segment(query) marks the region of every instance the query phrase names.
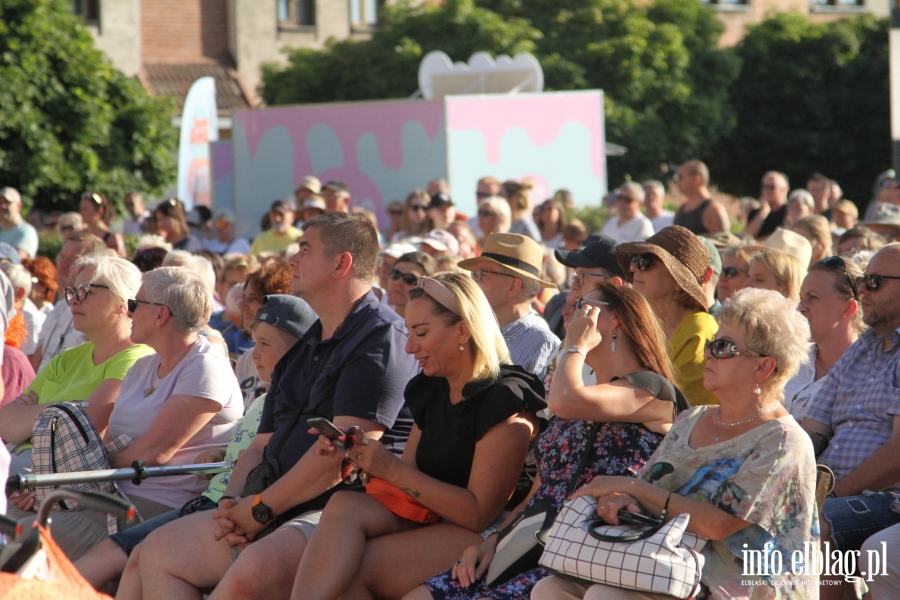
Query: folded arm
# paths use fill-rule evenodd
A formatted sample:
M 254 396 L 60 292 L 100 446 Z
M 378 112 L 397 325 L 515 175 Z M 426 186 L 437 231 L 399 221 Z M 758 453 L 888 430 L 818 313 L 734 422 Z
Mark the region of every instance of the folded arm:
M 145 433 L 121 451 L 108 455 L 109 467 L 116 468 L 130 466 L 134 460 L 144 461 L 149 466 L 165 465 L 177 451 L 221 410 L 222 405 L 215 401 L 197 396 L 175 395 L 168 399 Z

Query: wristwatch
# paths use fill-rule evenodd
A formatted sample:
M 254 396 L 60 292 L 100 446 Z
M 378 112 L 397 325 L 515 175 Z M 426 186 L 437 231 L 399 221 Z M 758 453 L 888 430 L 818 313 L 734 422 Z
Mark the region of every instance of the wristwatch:
M 254 499 L 252 506 L 252 516 L 259 524 L 267 524 L 274 520 L 275 516 L 271 508 L 262 502 L 260 492 Z

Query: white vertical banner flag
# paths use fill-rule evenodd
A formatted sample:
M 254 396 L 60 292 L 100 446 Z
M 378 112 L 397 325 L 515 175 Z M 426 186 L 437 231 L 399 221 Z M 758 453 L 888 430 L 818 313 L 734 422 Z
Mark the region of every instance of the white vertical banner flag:
M 213 77 L 202 77 L 193 83 L 187 95 L 182 114 L 178 159 L 178 198 L 183 201 L 188 211 L 196 204 L 212 207 L 211 191 L 212 187 L 211 176 L 209 142 L 218 140 L 218 125 L 215 82 Z

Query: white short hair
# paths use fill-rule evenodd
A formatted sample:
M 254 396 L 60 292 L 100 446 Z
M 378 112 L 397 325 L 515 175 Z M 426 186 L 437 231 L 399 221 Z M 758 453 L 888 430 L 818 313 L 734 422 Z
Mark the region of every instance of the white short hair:
M 73 267 L 70 281 L 74 281 L 82 270 L 89 269 L 93 272 L 91 282 L 101 282 L 109 287 L 110 292 L 125 306 L 128 299 L 134 298 L 141 284 L 141 272 L 134 264 L 122 258 L 100 254 L 88 254 L 78 259 Z
M 626 190 L 630 192 L 634 200 L 641 203 L 645 200 L 646 193 L 642 185 L 634 181 L 628 181 L 617 188 L 617 191 L 622 191 Z
M 493 233 L 503 233 L 508 232 L 511 225 L 511 211 L 509 203 L 502 196 L 491 196 L 483 201 L 479 206 L 483 207 L 487 206 L 495 212 L 498 217 L 497 230 Z
M 153 234 L 144 234 L 139 237 L 136 246 L 135 251 L 136 253 L 144 249 L 156 247 L 162 248 L 169 252 L 173 250 L 172 244 L 167 242 L 163 237 Z
M 24 289 L 26 298 L 30 295 L 32 287 L 32 273 L 20 264 L 8 263 L 0 263 L 0 266 L 10 281 L 14 290 Z
M 206 282 L 191 269 L 184 267 L 174 267 L 161 267 L 143 274 L 143 281 L 148 300 L 168 307 L 174 323 L 175 330 L 182 333 L 197 333 L 208 321 L 213 307 L 213 295 Z
M 786 298 L 777 292 L 769 290 L 746 288 L 740 290 L 723 304 L 716 317 L 720 325 L 727 324 L 733 325 L 741 331 L 747 349 L 774 358 L 777 367 L 773 374 L 773 383 L 779 390 L 783 390 L 784 385 L 799 372 L 800 367 L 808 362 L 811 339 L 808 320 L 797 310 L 796 303 Z
M 810 210 L 814 210 L 815 206 L 815 202 L 811 193 L 804 189 L 798 189 L 791 192 L 788 197 L 788 202 L 798 201 L 807 206 Z
M 215 270 L 211 262 L 203 256 L 195 255 L 183 250 L 173 250 L 166 255 L 162 262 L 162 266 L 181 266 L 190 269 L 203 279 L 207 284 L 211 292 L 215 292 L 216 275 Z

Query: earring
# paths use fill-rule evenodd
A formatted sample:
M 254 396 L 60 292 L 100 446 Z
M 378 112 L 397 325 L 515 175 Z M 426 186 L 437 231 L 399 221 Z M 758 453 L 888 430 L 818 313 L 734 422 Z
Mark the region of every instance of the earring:
M 462 344 L 460 344 L 459 349 L 460 351 L 464 351 L 465 350 L 465 346 Z
M 160 325 L 160 324 L 159 320 L 157 320 L 156 325 L 158 328 Z
M 616 339 L 618 335 L 614 332 L 612 335 L 612 339 L 611 346 L 612 352 L 615 353 L 616 351 L 617 343 Z
M 761 389 L 759 385 L 759 383 L 757 383 L 755 389 L 754 388 L 754 392 L 756 395 L 760 395 L 762 390 Z

